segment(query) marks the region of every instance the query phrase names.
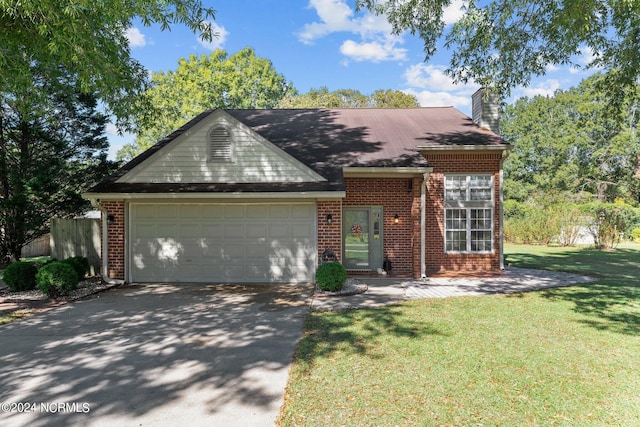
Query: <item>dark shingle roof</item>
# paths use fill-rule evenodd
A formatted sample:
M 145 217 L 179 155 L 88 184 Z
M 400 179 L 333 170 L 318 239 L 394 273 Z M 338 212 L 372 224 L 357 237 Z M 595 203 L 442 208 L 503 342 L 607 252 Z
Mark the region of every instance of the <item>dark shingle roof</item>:
M 477 125 L 468 117 L 452 107 L 432 107 L 427 108 L 393 109 L 283 109 L 261 110 L 225 110 L 232 116 L 327 179 L 327 183 L 262 185 L 250 184 L 128 184 L 114 182 L 119 178 L 147 159 L 158 150 L 170 143 L 214 111 L 206 111 L 121 168 L 118 172 L 93 188 L 89 192 L 143 192 L 148 193 L 177 192 L 280 191 L 332 191 L 343 189 L 342 167 L 418 167 L 429 166 L 417 147 L 433 147 L 482 146 L 509 147 L 499 136 Z

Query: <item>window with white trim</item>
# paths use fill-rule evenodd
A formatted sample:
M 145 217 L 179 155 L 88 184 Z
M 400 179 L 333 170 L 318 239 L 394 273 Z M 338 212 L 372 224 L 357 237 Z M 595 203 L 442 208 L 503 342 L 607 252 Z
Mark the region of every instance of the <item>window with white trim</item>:
M 212 129 L 209 133 L 208 138 L 209 160 L 211 162 L 232 162 L 231 138 L 231 134 L 229 130 L 221 126 L 219 126 Z
M 494 194 L 493 175 L 445 175 L 445 251 L 449 253 L 489 253 L 493 251 L 493 232 Z

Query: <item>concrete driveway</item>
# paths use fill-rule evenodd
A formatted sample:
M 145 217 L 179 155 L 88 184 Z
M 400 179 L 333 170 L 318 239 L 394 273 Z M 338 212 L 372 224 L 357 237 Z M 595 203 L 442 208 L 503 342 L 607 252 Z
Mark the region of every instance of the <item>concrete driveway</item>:
M 272 426 L 283 401 L 283 394 L 293 353 L 302 333 L 303 321 L 308 311 L 313 287 L 296 285 L 269 286 L 159 285 L 130 286 L 104 293 L 92 299 L 69 304 L 45 313 L 0 327 L 0 425 L 5 426 L 243 426 Z

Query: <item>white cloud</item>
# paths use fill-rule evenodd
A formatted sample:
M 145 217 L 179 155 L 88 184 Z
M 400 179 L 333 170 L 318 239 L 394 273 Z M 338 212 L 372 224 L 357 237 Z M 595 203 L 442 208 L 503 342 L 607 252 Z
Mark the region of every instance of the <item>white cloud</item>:
M 581 49 L 581 55 L 578 56 L 577 62 L 583 65 L 588 65 L 596 59 L 596 55 L 595 55 L 593 50 L 589 47 L 587 46 Z
M 463 16 L 465 12 L 464 8 L 468 5 L 468 1 L 458 0 L 453 0 L 449 6 L 443 10 L 443 18 L 445 25 L 449 25 L 453 24 L 459 20 Z
M 297 33 L 298 39 L 303 43 L 310 45 L 316 40 L 333 33 L 345 32 L 358 35 L 361 39 L 356 41 L 350 39 L 343 42 L 339 51 L 348 58 L 357 61 L 371 61 L 376 62 L 392 60 L 398 61 L 406 59 L 406 50 L 397 46 L 403 42 L 402 38 L 391 34 L 391 26 L 384 16 L 379 16 L 369 13 L 365 13 L 360 16 L 355 16 L 355 11 L 346 4 L 345 0 L 310 0 L 309 7 L 315 9 L 320 21 L 305 24 L 301 31 Z
M 377 62 L 389 60 L 402 60 L 406 59 L 406 54 L 407 50 L 396 46 L 394 42 L 385 41 L 381 43 L 376 41 L 358 43 L 352 40 L 347 40 L 340 46 L 340 52 L 344 55 L 356 61 L 368 61 Z
M 465 113 L 468 114 L 467 111 L 471 104 L 471 96 L 464 94 L 457 94 L 449 92 L 439 91 L 431 91 L 425 90 L 421 91 L 417 91 L 413 89 L 407 89 L 402 92 L 416 96 L 421 107 L 433 107 L 452 106 Z
M 407 83 L 410 87 L 425 88 L 443 90 L 452 90 L 458 88 L 445 73 L 446 68 L 444 66 L 434 65 L 428 65 L 423 63 L 419 63 L 409 67 L 404 73 L 404 77 Z
M 135 27 L 130 27 L 125 31 L 125 35 L 128 40 L 130 47 L 143 47 L 147 45 L 147 43 L 145 35 L 141 33 L 139 29 Z
M 538 83 L 534 86 L 522 88 L 516 91 L 517 95 L 513 98 L 518 98 L 524 96 L 532 98 L 538 95 L 543 96 L 553 96 L 556 90 L 561 89 L 561 85 L 559 81 L 555 79 L 549 79 Z
M 309 7 L 315 9 L 321 21 L 303 25 L 302 31 L 298 33 L 299 38 L 303 43 L 308 44 L 312 43 L 315 39 L 321 38 L 333 32 L 352 31 L 356 25 L 352 20 L 353 10 L 341 0 L 310 0 Z
M 480 86 L 473 82 L 467 83 L 461 83 L 455 84 L 451 78 L 445 74 L 446 67 L 441 65 L 429 65 L 424 63 L 420 63 L 411 66 L 406 69 L 403 76 L 408 87 L 420 89 L 426 89 L 432 93 L 436 92 L 438 93 L 451 92 L 468 97 Z
M 429 65 L 424 63 L 420 63 L 411 66 L 405 70 L 403 77 L 404 77 L 408 87 L 404 92 L 416 96 L 420 105 L 424 107 L 452 106 L 466 114 L 470 116 L 471 96 L 480 86 L 473 82 L 465 84 L 454 84 L 451 78 L 445 74 L 446 67 L 441 65 Z
M 206 41 L 199 37 L 198 38 L 198 43 L 205 48 L 213 51 L 221 47 L 225 43 L 227 38 L 230 33 L 223 27 L 214 22 L 209 22 L 212 28 L 212 32 L 214 33 L 214 38 L 210 41 Z

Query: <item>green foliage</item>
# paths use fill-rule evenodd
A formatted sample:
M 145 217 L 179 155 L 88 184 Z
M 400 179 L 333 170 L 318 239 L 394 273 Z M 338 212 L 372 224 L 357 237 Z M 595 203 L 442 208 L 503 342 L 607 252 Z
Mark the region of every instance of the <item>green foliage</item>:
M 342 289 L 347 278 L 346 268 L 341 264 L 337 262 L 326 262 L 318 267 L 315 278 L 317 286 L 324 291 L 334 292 Z
M 125 31 L 132 26 L 135 19 L 139 19 L 144 25 L 158 24 L 162 30 L 169 30 L 174 25 L 181 24 L 196 32 L 201 32 L 204 40 L 210 41 L 214 36 L 209 20 L 214 18 L 214 9 L 204 8 L 201 0 L 170 0 L 162 1 L 136 0 L 125 2 L 82 1 L 32 0 L 17 1 L 1 0 L 0 5 L 0 59 L 0 92 L 22 92 L 28 90 L 38 75 L 32 64 L 41 65 L 51 81 L 58 78 L 60 69 L 73 69 L 83 93 L 98 93 L 105 106 L 118 117 L 123 125 L 139 106 L 135 105 L 135 100 L 148 84 L 148 72 L 138 61 L 131 57 L 131 48 Z
M 371 95 L 364 95 L 357 90 L 343 89 L 331 92 L 326 86 L 319 89 L 312 89 L 308 92 L 304 94 L 291 93 L 280 101 L 277 108 L 406 108 L 419 107 L 419 104 L 415 96 L 404 93 L 400 91 L 390 90 L 377 90 Z
M 515 104 L 507 106 L 501 120 L 502 137 L 514 146 L 505 164 L 505 197 L 525 201 L 534 193 L 575 195 L 586 192 L 594 195 L 600 201 L 612 201 L 617 198 L 640 200 L 640 183 L 637 177 L 639 172 L 640 138 L 635 134 L 639 117 L 631 100 L 626 103 L 628 114 L 620 116 L 612 116 L 604 113 L 608 100 L 599 87 L 605 76 L 597 74 L 579 83 L 578 87 L 558 92 L 552 97 L 520 98 Z
M 79 280 L 77 273 L 70 264 L 63 262 L 52 262 L 42 267 L 38 272 L 36 276 L 36 281 L 40 290 L 50 298 L 55 298 L 61 295 L 65 295 L 77 287 Z
M 638 227 L 633 229 L 631 235 L 633 240 L 636 242 L 640 243 L 640 227 Z
M 68 264 L 73 268 L 77 275 L 81 281 L 89 271 L 89 263 L 87 257 L 77 256 L 75 257 L 71 257 L 61 261 Z
M 152 73 L 152 86 L 144 93 L 143 97 L 146 108 L 142 108 L 134 118 L 139 131 L 135 142 L 124 147 L 118 153 L 118 159 L 130 159 L 139 154 L 207 109 L 224 108 L 230 109 L 273 108 L 292 88 L 283 75 L 276 71 L 270 60 L 256 56 L 253 48 L 246 48 L 228 56 L 226 51 L 219 49 L 206 56 L 191 55 L 187 58 L 181 58 L 175 71 L 160 72 Z
M 640 19 L 640 4 L 636 1 L 596 0 L 585 2 L 578 0 L 540 2 L 534 1 L 491 0 L 486 2 L 465 2 L 462 17 L 452 25 L 447 25 L 444 9 L 454 4 L 449 0 L 388 0 L 356 0 L 357 8 L 367 8 L 375 13 L 385 15 L 392 26 L 393 33 L 400 34 L 407 30 L 413 34 L 417 33 L 423 40 L 427 60 L 434 54 L 439 40 L 444 35 L 445 45 L 451 52 L 449 75 L 457 82 L 473 81 L 485 87 L 491 87 L 506 96 L 517 86 L 528 86 L 533 76 L 545 75 L 548 66 L 573 64 L 581 68 L 580 60 L 587 51 L 593 59 L 588 65 L 610 71 L 602 85 L 612 106 L 617 106 L 624 98 L 630 88 L 633 92 L 640 73 L 640 55 L 637 55 L 638 31 Z
M 4 270 L 3 279 L 7 286 L 14 292 L 20 291 L 33 290 L 36 286 L 36 280 L 37 268 L 33 263 L 24 261 L 19 261 L 11 264 Z
M 56 67 L 57 78 L 53 80 L 47 77 L 47 70 L 34 64 L 34 73 L 40 73 L 28 89 L 21 92 L 0 92 L 0 198 L 0 256 L 17 260 L 24 245 L 49 231 L 49 222 L 52 217 L 63 217 L 81 213 L 90 206 L 81 196 L 82 192 L 114 170 L 116 165 L 107 160 L 108 141 L 105 135 L 107 117 L 98 111 L 96 95 L 83 93 L 74 73 L 63 74 L 60 66 Z
M 504 235 L 507 242 L 512 243 L 535 244 L 548 245 L 554 243 L 563 246 L 574 246 L 583 232 L 591 223 L 591 217 L 583 212 L 578 205 L 557 200 L 552 197 L 540 197 L 526 203 L 509 200 L 505 201 L 505 208 Z
M 589 226 L 590 231 L 598 248 L 607 249 L 615 248 L 624 238 L 624 236 L 631 236 L 633 228 L 638 221 L 640 216 L 640 212 L 629 205 L 616 204 L 592 203 L 581 207 L 582 211 L 588 214 L 591 219 Z

